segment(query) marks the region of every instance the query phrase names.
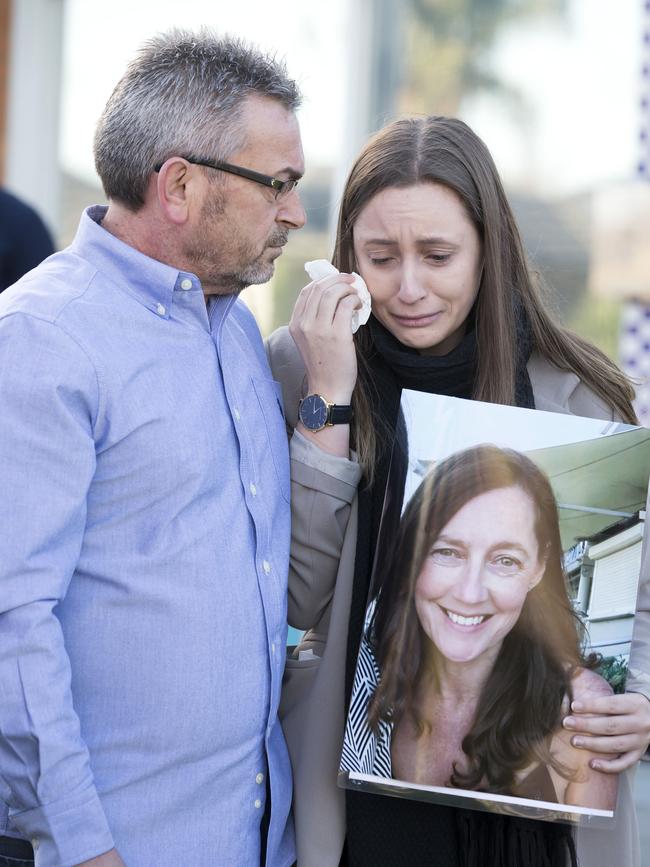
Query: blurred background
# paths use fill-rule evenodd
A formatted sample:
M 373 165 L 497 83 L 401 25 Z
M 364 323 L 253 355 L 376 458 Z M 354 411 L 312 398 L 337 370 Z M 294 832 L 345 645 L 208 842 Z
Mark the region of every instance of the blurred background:
M 341 188 L 353 158 L 368 134 L 398 115 L 417 113 L 457 114 L 475 128 L 491 149 L 505 182 L 532 261 L 556 290 L 556 308 L 562 320 L 619 360 L 622 300 L 650 297 L 650 185 L 644 181 L 643 150 L 649 146 L 643 117 L 648 115 L 650 4 L 641 0 L 620 0 L 614 5 L 587 0 L 330 0 L 325 4 L 307 0 L 218 2 L 203 0 L 23 0 L 0 0 L 0 175 L 6 187 L 37 208 L 60 247 L 71 241 L 82 207 L 105 200 L 93 167 L 92 138 L 95 123 L 114 85 L 138 45 L 152 33 L 174 25 L 196 27 L 204 24 L 221 31 L 241 35 L 285 57 L 290 72 L 299 80 L 305 95 L 301 118 L 308 168 L 300 189 L 308 212 L 308 227 L 292 237 L 271 284 L 245 292 L 265 333 L 288 320 L 297 290 L 307 282 L 303 261 L 330 256 L 333 221 Z
M 111 90 L 141 41 L 170 26 L 209 26 L 221 32 L 240 35 L 282 56 L 305 93 L 300 115 L 308 170 L 300 187 L 309 218 L 305 230 L 293 234 L 271 283 L 244 292 L 265 334 L 288 320 L 297 292 L 308 280 L 302 266 L 307 259 L 330 258 L 334 221 L 342 186 L 355 154 L 370 133 L 397 116 L 414 113 L 459 115 L 481 135 L 494 155 L 518 219 L 529 257 L 555 290 L 555 308 L 563 322 L 596 343 L 637 378 L 639 416 L 649 424 L 650 400 L 642 395 L 650 375 L 650 0 L 617 0 L 616 4 L 582 0 L 286 0 L 282 4 L 253 0 L 110 0 L 0 0 L 0 183 L 39 211 L 59 248 L 70 242 L 83 207 L 105 200 L 92 162 L 92 131 Z M 646 864 L 650 859 L 650 764 L 643 764 L 637 780 Z

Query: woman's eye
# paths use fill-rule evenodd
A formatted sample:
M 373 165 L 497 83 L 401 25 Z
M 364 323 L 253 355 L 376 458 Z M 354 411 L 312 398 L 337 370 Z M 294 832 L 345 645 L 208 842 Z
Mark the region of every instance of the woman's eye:
M 510 572 L 519 571 L 522 567 L 521 561 L 513 557 L 507 556 L 501 556 L 494 560 L 495 565 L 503 571 Z
M 460 559 L 460 552 L 452 548 L 440 547 L 438 548 L 434 548 L 431 552 L 431 556 L 438 562 L 451 561 Z
M 380 266 L 386 264 L 391 261 L 391 257 L 370 257 L 370 263 L 375 266 Z
M 441 264 L 447 262 L 451 258 L 451 254 L 447 253 L 443 254 L 437 253 L 431 253 L 427 255 L 427 259 L 437 264 Z

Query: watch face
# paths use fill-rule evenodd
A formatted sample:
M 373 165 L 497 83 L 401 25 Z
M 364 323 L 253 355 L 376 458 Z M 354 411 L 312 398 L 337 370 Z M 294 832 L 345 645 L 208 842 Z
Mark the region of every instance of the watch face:
M 305 427 L 309 430 L 317 431 L 325 427 L 328 415 L 328 408 L 326 403 L 323 398 L 318 395 L 312 394 L 304 398 L 300 405 L 299 412 L 300 419 Z

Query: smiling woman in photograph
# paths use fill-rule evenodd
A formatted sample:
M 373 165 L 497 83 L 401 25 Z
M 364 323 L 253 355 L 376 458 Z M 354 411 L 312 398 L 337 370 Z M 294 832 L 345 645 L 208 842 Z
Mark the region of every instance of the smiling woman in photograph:
M 548 479 L 525 454 L 486 445 L 456 453 L 436 466 L 420 485 L 407 506 L 387 560 L 379 566 L 378 593 L 362 642 L 343 749 L 342 768 L 432 786 L 447 786 L 613 811 L 616 800 L 616 778 L 595 772 L 589 765 L 595 754 L 574 748 L 562 726 L 563 708 L 571 701 L 612 693 L 610 686 L 581 657 L 580 643 L 581 625 L 567 596 L 556 502 Z

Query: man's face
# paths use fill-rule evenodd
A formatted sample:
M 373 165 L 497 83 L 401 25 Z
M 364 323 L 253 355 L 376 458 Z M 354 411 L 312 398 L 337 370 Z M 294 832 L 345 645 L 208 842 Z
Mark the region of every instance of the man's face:
M 249 285 L 268 281 L 273 274 L 275 260 L 280 256 L 290 230 L 300 228 L 305 223 L 305 213 L 296 190 L 277 201 L 275 190 L 245 178 L 208 169 L 200 169 L 205 175 L 203 182 L 203 198 L 197 217 L 189 224 L 185 252 L 186 258 L 201 281 L 206 294 L 236 294 Z M 227 162 L 283 180 L 300 177 L 304 171 L 304 160 L 298 123 L 294 114 L 283 107 L 277 100 L 252 95 L 245 100 L 242 116 L 245 143 L 242 148 L 229 156 Z

